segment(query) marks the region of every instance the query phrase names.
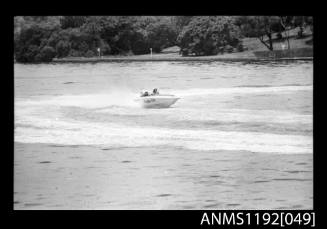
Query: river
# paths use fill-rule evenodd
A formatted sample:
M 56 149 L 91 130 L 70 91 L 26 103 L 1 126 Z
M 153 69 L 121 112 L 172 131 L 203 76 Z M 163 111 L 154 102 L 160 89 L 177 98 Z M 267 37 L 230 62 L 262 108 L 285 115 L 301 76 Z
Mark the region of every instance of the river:
M 14 64 L 15 101 L 14 110 L 15 129 L 14 134 L 14 209 L 313 209 L 313 136 L 312 131 L 313 107 L 313 61 L 291 61 L 284 62 L 124 62 L 69 64 Z M 165 109 L 143 109 L 135 101 L 141 90 L 151 90 L 158 87 L 160 93 L 173 94 L 181 98 L 172 107 Z

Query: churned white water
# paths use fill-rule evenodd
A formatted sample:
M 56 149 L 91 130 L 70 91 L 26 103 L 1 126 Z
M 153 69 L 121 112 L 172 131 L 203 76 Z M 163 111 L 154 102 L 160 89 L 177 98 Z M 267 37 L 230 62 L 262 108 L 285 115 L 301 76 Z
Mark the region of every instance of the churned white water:
M 313 154 L 312 121 L 313 62 L 298 61 L 273 63 L 173 62 L 144 62 L 83 64 L 15 65 L 15 208 L 22 209 L 36 208 L 93 209 L 147 209 L 234 208 L 312 208 L 312 158 Z M 168 109 L 144 109 L 135 101 L 141 90 L 151 90 L 159 87 L 159 92 L 179 96 L 180 100 Z M 77 179 L 82 173 L 81 165 L 99 170 L 85 169 L 98 178 L 92 180 Z M 53 195 L 69 176 L 76 184 L 66 184 L 65 190 Z M 84 195 L 85 188 L 73 189 L 82 184 L 94 188 L 90 197 Z M 251 194 L 254 189 L 259 191 L 259 200 Z M 137 179 L 126 178 L 139 174 Z M 244 175 L 238 172 L 246 167 Z M 67 196 L 76 194 L 76 200 Z M 29 185 L 24 184 L 26 179 L 30 181 Z M 90 198 L 91 202 L 85 203 Z

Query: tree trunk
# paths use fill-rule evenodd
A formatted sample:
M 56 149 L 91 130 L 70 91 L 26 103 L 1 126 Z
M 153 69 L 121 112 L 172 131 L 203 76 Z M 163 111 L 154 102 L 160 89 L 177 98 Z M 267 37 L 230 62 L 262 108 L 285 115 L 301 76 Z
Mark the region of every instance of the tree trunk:
M 286 38 L 288 45 L 288 49 L 290 49 L 289 35 L 289 31 L 287 31 L 286 20 L 285 22 L 283 16 L 281 16 L 280 19 L 280 23 L 283 28 L 285 32 Z
M 264 44 L 271 52 L 273 50 L 272 41 L 273 40 L 269 39 L 269 45 L 265 42 L 263 36 L 259 36 L 261 37 L 258 37 L 261 43 Z
M 269 39 L 269 48 L 272 52 L 273 51 L 273 47 L 272 34 L 271 33 L 267 34 L 267 35 Z
M 290 47 L 289 36 L 289 31 L 287 31 L 287 35 L 286 38 L 287 36 L 288 49 L 289 51 Z

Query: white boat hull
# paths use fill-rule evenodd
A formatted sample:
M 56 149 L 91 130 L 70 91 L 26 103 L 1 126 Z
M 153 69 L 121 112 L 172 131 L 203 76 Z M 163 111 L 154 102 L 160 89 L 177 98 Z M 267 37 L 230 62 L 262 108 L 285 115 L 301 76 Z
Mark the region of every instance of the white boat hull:
M 145 108 L 167 108 L 174 104 L 179 98 L 176 97 L 172 95 L 154 95 L 152 96 L 148 96 L 142 97 L 139 99 L 138 99 L 141 103 L 141 105 Z

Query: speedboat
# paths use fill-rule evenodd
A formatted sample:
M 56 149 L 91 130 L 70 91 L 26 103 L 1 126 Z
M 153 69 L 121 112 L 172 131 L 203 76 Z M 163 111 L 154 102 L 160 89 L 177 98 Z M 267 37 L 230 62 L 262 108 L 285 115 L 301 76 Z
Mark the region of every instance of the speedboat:
M 157 94 L 155 95 L 144 96 L 137 99 L 137 100 L 141 102 L 141 105 L 145 108 L 167 108 L 174 104 L 180 98 L 173 96 L 175 95 L 163 94 Z

